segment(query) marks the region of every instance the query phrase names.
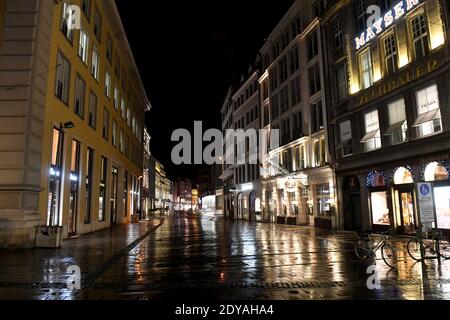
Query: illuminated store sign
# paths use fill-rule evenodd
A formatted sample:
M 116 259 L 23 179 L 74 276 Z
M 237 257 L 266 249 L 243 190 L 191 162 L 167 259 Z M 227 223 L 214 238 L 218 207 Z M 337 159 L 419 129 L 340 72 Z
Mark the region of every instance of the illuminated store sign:
M 356 50 L 358 50 L 367 44 L 392 25 L 394 24 L 394 22 L 401 18 L 420 4 L 420 0 L 402 0 L 396 4 L 393 8 L 384 14 L 384 16 L 375 21 L 372 26 L 371 26 L 359 36 L 360 37 L 355 38 Z

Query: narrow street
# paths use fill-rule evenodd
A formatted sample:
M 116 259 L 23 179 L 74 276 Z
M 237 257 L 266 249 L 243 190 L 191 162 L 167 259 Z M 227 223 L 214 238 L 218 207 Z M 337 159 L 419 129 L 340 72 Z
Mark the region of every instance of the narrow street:
M 65 241 L 61 250 L 45 250 L 37 249 L 21 252 L 0 252 L 0 299 L 168 299 L 172 298 L 195 299 L 247 299 L 251 300 L 332 299 L 450 299 L 450 261 L 443 261 L 439 267 L 436 261 L 428 261 L 424 264 L 416 263 L 406 255 L 406 238 L 393 239 L 399 252 L 399 271 L 390 270 L 381 259 L 376 261 L 376 269 L 381 281 L 381 290 L 368 290 L 366 283 L 369 276 L 366 272 L 368 265 L 356 259 L 353 251 L 354 233 L 334 232 L 302 227 L 260 224 L 239 221 L 229 222 L 220 217 L 205 217 L 196 218 L 174 217 L 126 226 L 118 226 L 111 231 L 103 231 L 77 239 Z M 79 265 L 82 275 L 82 291 L 67 290 L 67 268 L 71 265 Z

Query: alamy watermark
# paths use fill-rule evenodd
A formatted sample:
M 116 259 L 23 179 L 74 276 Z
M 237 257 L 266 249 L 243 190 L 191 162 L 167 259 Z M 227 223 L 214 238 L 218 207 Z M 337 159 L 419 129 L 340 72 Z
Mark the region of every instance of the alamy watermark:
M 207 165 L 220 164 L 258 164 L 261 160 L 266 158 L 270 151 L 274 150 L 280 147 L 280 133 L 278 129 L 249 129 L 245 130 L 239 129 L 228 129 L 223 132 L 218 129 L 209 129 L 203 132 L 202 121 L 194 121 L 194 132 L 192 137 L 191 132 L 186 129 L 178 129 L 173 132 L 170 141 L 179 143 L 172 149 L 171 156 L 172 162 L 176 165 L 209 164 Z M 277 161 L 278 157 L 272 160 Z M 207 143 L 208 145 L 204 148 Z

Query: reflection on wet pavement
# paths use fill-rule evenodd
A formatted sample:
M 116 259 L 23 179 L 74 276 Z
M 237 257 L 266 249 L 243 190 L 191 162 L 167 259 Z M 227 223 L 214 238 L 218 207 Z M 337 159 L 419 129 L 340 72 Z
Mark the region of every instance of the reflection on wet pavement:
M 398 270 L 390 270 L 378 255 L 375 270 L 381 285 L 381 290 L 369 290 L 367 268 L 371 264 L 357 260 L 353 250 L 355 234 L 292 226 L 259 224 L 238 221 L 230 222 L 218 217 L 189 218 L 177 217 L 165 219 L 164 224 L 153 232 L 147 232 L 154 224 L 140 224 L 134 229 L 124 229 L 122 235 L 93 235 L 91 243 L 80 238 L 82 245 L 60 250 L 58 254 L 42 251 L 31 251 L 20 254 L 0 253 L 0 298 L 63 299 L 168 299 L 173 298 L 270 299 L 450 299 L 450 261 L 443 261 L 439 265 L 436 259 L 416 264 L 406 253 L 406 238 L 393 240 L 400 259 Z M 91 277 L 90 281 L 83 281 L 83 289 L 75 293 L 66 289 L 64 280 L 67 276 L 62 268 L 72 264 L 79 264 L 85 277 Z M 30 284 L 41 284 L 38 288 L 26 287 Z M 127 246 L 134 240 L 134 246 Z

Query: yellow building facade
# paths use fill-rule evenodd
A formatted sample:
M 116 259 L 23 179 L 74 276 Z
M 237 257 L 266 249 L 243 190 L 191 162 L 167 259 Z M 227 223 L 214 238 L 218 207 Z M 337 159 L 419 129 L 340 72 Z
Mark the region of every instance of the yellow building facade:
M 8 92 L 9 97 L 0 94 L 1 109 L 0 122 L 18 119 L 14 114 L 9 115 L 4 111 L 7 106 L 25 101 L 26 105 L 17 128 L 4 129 L 0 138 L 0 153 L 5 156 L 12 153 L 25 163 L 19 168 L 22 173 L 16 177 L 18 169 L 11 163 L 0 162 L 0 176 L 8 177 L 14 183 L 0 182 L 0 201 L 14 190 L 19 190 L 20 198 L 17 203 L 0 204 L 0 224 L 4 227 L 0 233 L 0 247 L 32 247 L 40 226 L 49 226 L 58 231 L 63 238 L 84 234 L 107 228 L 113 224 L 130 222 L 132 214 L 138 214 L 140 207 L 140 197 L 142 178 L 144 113 L 150 106 L 114 1 L 83 0 L 61 1 L 48 0 L 32 1 L 31 8 L 23 1 L 3 0 L 4 10 L 2 21 L 2 44 L 0 48 L 0 85 L 2 92 Z M 13 136 L 25 143 L 17 151 L 9 150 L 7 139 Z M 10 70 L 5 72 L 5 61 L 20 65 L 25 71 Z M 82 29 L 72 29 L 71 22 L 76 22 L 79 17 Z M 14 218 L 18 221 L 23 220 L 26 215 L 26 227 L 11 222 Z M 20 61 L 24 49 L 27 53 L 27 61 Z M 17 41 L 22 42 L 23 50 L 17 45 Z

